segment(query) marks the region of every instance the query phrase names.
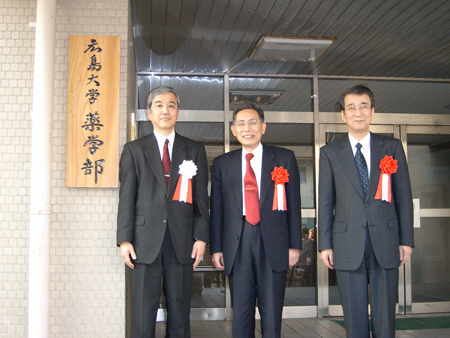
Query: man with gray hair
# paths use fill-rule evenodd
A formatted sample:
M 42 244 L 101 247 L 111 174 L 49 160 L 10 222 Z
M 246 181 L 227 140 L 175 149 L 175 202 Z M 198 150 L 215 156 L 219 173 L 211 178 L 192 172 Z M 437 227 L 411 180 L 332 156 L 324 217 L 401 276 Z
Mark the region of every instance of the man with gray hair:
M 204 146 L 180 135 L 174 131 L 180 108 L 180 99 L 171 87 L 156 87 L 149 95 L 147 112 L 153 126 L 153 132 L 149 135 L 125 144 L 121 158 L 119 171 L 120 185 L 117 230 L 117 241 L 123 260 L 130 269 L 132 325 L 132 337 L 155 337 L 155 323 L 160 301 L 161 282 L 164 290 L 167 313 L 167 322 L 166 337 L 190 337 L 190 304 L 193 274 L 193 269 L 198 265 L 204 254 L 206 244 L 209 240 L 209 221 L 207 188 L 208 178 L 207 158 Z

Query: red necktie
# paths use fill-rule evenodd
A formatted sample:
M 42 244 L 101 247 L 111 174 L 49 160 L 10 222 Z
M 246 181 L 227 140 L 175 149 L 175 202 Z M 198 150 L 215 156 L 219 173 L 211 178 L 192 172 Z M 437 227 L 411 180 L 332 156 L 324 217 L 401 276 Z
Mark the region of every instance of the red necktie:
M 163 151 L 163 155 L 162 162 L 164 174 L 166 182 L 167 187 L 168 185 L 168 184 L 170 173 L 170 165 L 171 165 L 169 152 L 168 149 L 168 145 L 169 141 L 170 140 L 166 139 Z
M 250 164 L 250 160 L 255 156 L 251 153 L 247 153 L 246 156 L 247 163 L 246 166 L 246 173 L 244 178 L 245 200 L 246 216 L 246 220 L 253 225 L 256 225 L 260 220 L 259 199 L 258 188 L 255 174 Z

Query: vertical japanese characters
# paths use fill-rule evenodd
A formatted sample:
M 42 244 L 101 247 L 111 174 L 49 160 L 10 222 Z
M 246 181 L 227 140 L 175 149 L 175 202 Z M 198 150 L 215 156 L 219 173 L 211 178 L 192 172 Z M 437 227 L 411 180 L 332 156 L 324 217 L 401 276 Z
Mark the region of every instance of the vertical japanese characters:
M 119 142 L 120 92 L 120 69 L 121 61 L 120 36 L 104 36 L 70 35 L 69 42 L 67 106 L 66 187 L 112 188 L 118 186 Z
M 104 143 L 99 137 L 99 135 L 95 135 L 102 127 L 100 113 L 96 110 L 93 114 L 91 110 L 86 113 L 86 119 L 82 127 L 83 129 L 92 133 L 84 143 L 83 146 L 88 148 L 90 153 L 93 157 L 92 159 L 88 157 L 80 170 L 84 170 L 84 175 L 94 175 L 96 185 L 98 182 L 98 175 L 102 175 L 104 170 L 103 165 L 106 159 L 96 159 L 95 155 L 97 151 Z M 87 48 L 83 53 L 90 53 L 90 63 L 87 68 L 88 71 L 92 72 L 91 76 L 87 78 L 87 92 L 85 96 L 89 103 L 89 107 L 93 107 L 96 102 L 101 99 L 99 75 L 103 66 L 98 62 L 96 53 L 102 53 L 102 48 L 98 46 L 97 40 L 91 38 L 91 44 L 88 44 Z

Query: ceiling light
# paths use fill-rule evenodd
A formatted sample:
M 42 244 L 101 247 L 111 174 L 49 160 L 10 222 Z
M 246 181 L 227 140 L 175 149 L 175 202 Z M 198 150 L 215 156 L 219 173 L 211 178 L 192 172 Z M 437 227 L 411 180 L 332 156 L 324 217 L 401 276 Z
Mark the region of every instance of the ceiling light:
M 309 62 L 317 59 L 336 39 L 320 38 L 294 37 L 276 37 L 264 36 L 261 37 L 249 58 L 254 60 L 261 61 L 305 61 Z

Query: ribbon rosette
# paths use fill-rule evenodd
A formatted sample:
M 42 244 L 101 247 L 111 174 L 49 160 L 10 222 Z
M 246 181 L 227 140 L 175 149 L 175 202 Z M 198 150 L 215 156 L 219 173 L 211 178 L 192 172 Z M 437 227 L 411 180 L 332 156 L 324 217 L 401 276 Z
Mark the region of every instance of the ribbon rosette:
M 273 210 L 286 211 L 287 209 L 286 201 L 286 197 L 284 183 L 289 182 L 289 175 L 287 170 L 281 166 L 279 167 L 275 167 L 273 172 L 271 173 L 273 182 L 274 180 L 275 182 L 274 196 L 273 203 Z
M 185 161 L 185 159 L 179 167 L 179 172 L 180 176 L 177 185 L 174 195 L 173 200 L 177 200 L 181 202 L 190 203 L 192 204 L 192 183 L 191 181 L 192 177 L 196 175 L 197 171 L 197 167 L 192 160 Z
M 380 162 L 380 166 L 381 172 L 378 186 L 376 194 L 374 199 L 380 199 L 387 202 L 391 203 L 391 183 L 390 178 L 391 174 L 396 173 L 398 168 L 397 161 L 398 160 L 394 160 L 392 156 L 385 156 Z

